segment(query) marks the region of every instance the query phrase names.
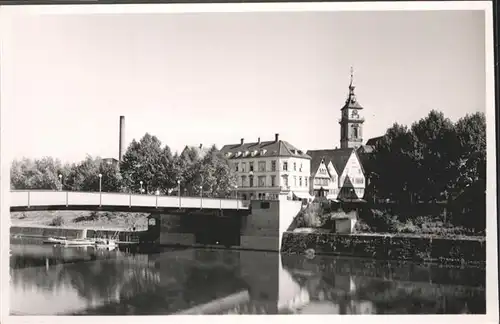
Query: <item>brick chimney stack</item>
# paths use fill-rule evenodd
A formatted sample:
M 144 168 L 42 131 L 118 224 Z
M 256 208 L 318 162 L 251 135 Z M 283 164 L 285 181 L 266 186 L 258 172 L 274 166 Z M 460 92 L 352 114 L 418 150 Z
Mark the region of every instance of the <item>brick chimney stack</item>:
M 119 160 L 120 162 L 123 161 L 123 157 L 125 148 L 125 118 L 124 116 L 120 116 L 119 127 Z

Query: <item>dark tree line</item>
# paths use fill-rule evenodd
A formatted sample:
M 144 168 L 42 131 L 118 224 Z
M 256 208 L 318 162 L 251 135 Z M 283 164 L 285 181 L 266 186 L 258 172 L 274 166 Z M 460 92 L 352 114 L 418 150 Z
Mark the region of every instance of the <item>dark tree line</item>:
M 23 159 L 13 161 L 11 169 L 11 188 L 19 190 L 27 189 L 48 190 L 99 191 L 99 174 L 102 174 L 102 192 L 132 192 L 139 193 L 141 188 L 141 180 L 144 193 L 151 194 L 158 192 L 165 194 L 177 189 L 179 180 L 182 195 L 199 195 L 202 189 L 205 196 L 214 197 L 230 196 L 236 182 L 235 177 L 228 163 L 215 146 L 211 147 L 204 155 L 197 148 L 187 147 L 179 154 L 173 154 L 167 145 L 163 146 L 158 138 L 146 133 L 139 141 L 133 140 L 126 152 L 120 165 L 104 163 L 100 157 L 94 158 L 89 156 L 81 162 L 72 164 L 64 164 L 59 160 L 48 157 L 37 159 Z
M 426 116 L 409 127 L 403 125 L 395 124 L 391 127 L 376 145 L 373 152 L 368 158 L 365 165 L 370 181 L 367 191 L 370 195 L 389 199 L 402 203 L 409 203 L 439 201 L 451 201 L 461 198 L 466 191 L 473 190 L 480 194 L 484 194 L 486 187 L 486 122 L 484 113 L 475 113 L 464 117 L 453 123 L 440 112 L 433 110 Z

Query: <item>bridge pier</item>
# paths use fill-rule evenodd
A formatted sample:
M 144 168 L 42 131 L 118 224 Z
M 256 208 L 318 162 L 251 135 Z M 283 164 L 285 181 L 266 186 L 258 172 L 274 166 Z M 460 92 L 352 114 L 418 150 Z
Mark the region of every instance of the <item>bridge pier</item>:
M 301 202 L 282 200 L 274 201 L 251 201 L 250 210 L 234 209 L 204 210 L 200 208 L 197 212 L 180 209 L 175 213 L 161 212 L 150 216 L 156 219 L 154 223 L 147 230 L 157 233 L 158 238 L 153 239 L 161 245 L 165 245 L 229 247 L 238 249 L 280 251 L 283 232 L 287 231 L 301 207 Z

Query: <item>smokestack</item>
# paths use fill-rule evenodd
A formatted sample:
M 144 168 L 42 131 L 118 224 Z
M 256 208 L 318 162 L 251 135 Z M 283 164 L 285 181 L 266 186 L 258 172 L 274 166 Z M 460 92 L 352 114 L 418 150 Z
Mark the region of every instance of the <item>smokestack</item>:
M 258 138 L 258 144 L 262 143 L 261 142 L 261 138 L 259 136 Z
M 241 138 L 241 145 L 245 144 L 244 143 L 244 138 Z
M 199 144 L 199 149 L 201 150 L 203 146 L 203 144 Z
M 275 142 L 278 142 L 279 140 L 279 133 L 276 133 L 275 136 Z
M 120 116 L 119 131 L 119 160 L 120 162 L 123 161 L 123 155 L 125 148 L 125 140 L 124 136 L 125 130 L 125 118 L 124 116 Z

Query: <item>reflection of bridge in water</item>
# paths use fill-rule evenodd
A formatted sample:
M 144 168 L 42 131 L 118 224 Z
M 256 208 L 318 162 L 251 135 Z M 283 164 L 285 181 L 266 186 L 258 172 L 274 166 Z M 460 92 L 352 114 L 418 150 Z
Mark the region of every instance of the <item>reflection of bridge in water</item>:
M 21 298 L 20 287 L 30 287 L 40 295 L 49 294 L 53 305 L 50 311 L 64 313 L 102 315 L 110 314 L 161 315 L 178 313 L 185 314 L 215 314 L 246 313 L 252 314 L 301 313 L 357 314 L 364 313 L 410 313 L 419 311 L 408 304 L 421 305 L 423 313 L 458 313 L 465 311 L 479 313 L 485 308 L 484 285 L 479 284 L 475 287 L 458 286 L 457 282 L 467 282 L 470 277 L 481 277 L 485 272 L 481 270 L 448 270 L 446 277 L 442 269 L 437 269 L 438 276 L 428 275 L 435 270 L 428 267 L 412 266 L 413 271 L 399 271 L 409 273 L 406 278 L 396 275 L 388 277 L 374 271 L 367 271 L 369 261 L 364 265 L 355 260 L 318 257 L 311 261 L 299 256 L 281 256 L 277 253 L 225 250 L 207 250 L 185 249 L 149 255 L 119 256 L 115 258 L 46 267 L 18 269 L 11 271 L 14 287 L 17 292 L 11 300 L 16 307 L 17 298 Z M 70 300 L 68 296 L 79 301 L 69 307 L 65 300 Z M 455 285 L 448 281 L 450 277 L 455 279 Z M 12 308 L 22 313 L 21 306 Z

